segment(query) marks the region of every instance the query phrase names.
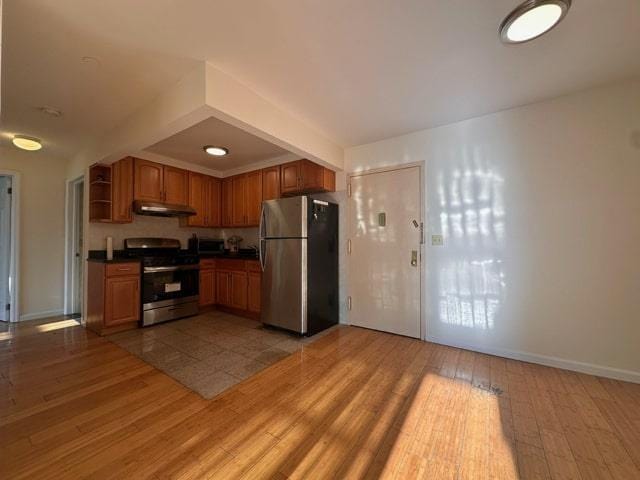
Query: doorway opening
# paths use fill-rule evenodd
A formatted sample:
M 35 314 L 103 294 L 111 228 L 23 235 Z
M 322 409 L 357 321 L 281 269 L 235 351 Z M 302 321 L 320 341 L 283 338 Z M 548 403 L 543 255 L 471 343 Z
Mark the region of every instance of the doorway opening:
M 425 338 L 425 330 L 422 314 L 422 263 L 424 238 L 423 225 L 422 165 L 409 165 L 349 175 L 348 189 L 349 219 L 347 252 L 349 268 L 349 295 L 348 299 L 349 323 L 353 325 L 416 338 Z
M 66 264 L 65 269 L 66 273 L 65 292 L 65 314 L 75 317 L 81 317 L 83 300 L 83 222 L 84 200 L 84 175 L 67 183 L 66 240 Z
M 19 228 L 18 221 L 19 174 L 15 172 L 0 171 L 0 322 L 15 322 L 19 320 L 18 303 L 18 281 L 17 277 L 18 267 L 18 250 L 19 246 L 18 237 Z

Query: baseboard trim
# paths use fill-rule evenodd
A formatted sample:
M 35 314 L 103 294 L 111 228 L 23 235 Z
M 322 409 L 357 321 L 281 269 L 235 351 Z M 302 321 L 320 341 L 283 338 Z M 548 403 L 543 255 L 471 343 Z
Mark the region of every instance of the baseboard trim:
M 620 369 L 571 360 L 525 352 L 498 348 L 488 348 L 451 341 L 428 335 L 426 340 L 435 343 L 497 356 L 569 370 L 592 375 L 626 381 L 640 384 L 640 372 L 636 372 L 628 370 Z
M 55 309 L 57 310 L 52 310 L 32 313 L 20 315 L 19 321 L 25 321 L 39 319 L 56 316 L 65 314 L 63 309 Z

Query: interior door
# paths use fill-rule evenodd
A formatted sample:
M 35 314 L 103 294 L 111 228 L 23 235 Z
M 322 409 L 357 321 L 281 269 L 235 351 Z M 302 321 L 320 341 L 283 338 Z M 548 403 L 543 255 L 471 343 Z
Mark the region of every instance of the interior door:
M 375 329 L 412 337 L 420 338 L 420 306 L 421 276 L 420 272 L 421 220 L 420 167 L 411 167 L 389 171 L 352 176 L 350 180 L 351 186 L 351 196 L 349 200 L 349 233 L 350 249 L 349 260 L 351 308 L 349 315 L 351 325 Z
M 9 310 L 5 306 L 10 303 L 9 283 L 11 251 L 11 234 L 10 230 L 11 226 L 11 196 L 8 191 L 11 187 L 11 177 L 7 176 L 0 176 L 0 320 L 5 321 L 9 321 Z

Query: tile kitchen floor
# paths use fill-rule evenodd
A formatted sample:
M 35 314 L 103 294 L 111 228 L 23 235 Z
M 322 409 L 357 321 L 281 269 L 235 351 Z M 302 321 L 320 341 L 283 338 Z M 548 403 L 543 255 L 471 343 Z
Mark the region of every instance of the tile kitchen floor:
M 309 338 L 299 337 L 288 333 L 265 328 L 260 322 L 216 311 L 159 325 L 113 334 L 106 338 L 147 362 L 205 398 L 209 399 L 236 384 L 284 358 L 332 330 L 328 330 Z

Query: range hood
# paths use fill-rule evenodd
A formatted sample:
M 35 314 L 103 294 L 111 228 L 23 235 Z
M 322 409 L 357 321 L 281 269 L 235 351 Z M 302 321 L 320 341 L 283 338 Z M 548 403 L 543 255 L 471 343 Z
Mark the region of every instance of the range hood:
M 143 215 L 170 217 L 183 217 L 196 215 L 196 211 L 192 207 L 185 205 L 164 204 L 164 203 L 136 200 L 133 204 L 133 210 L 136 214 Z

